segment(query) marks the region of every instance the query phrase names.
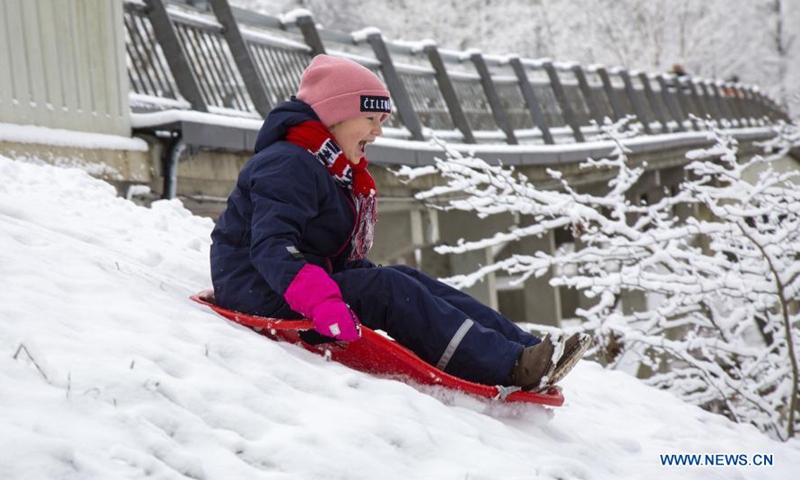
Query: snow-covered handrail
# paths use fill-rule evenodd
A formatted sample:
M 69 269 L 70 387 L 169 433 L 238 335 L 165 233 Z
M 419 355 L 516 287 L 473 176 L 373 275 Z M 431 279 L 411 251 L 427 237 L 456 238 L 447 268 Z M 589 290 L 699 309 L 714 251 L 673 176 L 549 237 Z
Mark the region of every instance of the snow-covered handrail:
M 717 125 L 728 129 L 770 125 L 789 118 L 775 102 L 753 86 L 682 76 L 650 73 L 546 59 L 522 59 L 515 55 L 486 55 L 477 50 L 457 51 L 440 49 L 433 41 L 409 42 L 388 42 L 375 27 L 348 33 L 318 28 L 308 10 L 298 10 L 276 17 L 230 7 L 227 0 L 208 0 L 204 10 L 185 0 L 170 0 L 168 9 L 164 0 L 124 0 L 126 41 L 131 92 L 137 96 L 136 110 L 148 105 L 143 99 L 153 98 L 149 110 L 162 109 L 165 99 L 187 103 L 196 111 L 221 111 L 249 116 L 267 113 L 273 106 L 295 93 L 302 72 L 314 55 L 328 51 L 353 58 L 382 75 L 393 96 L 396 113 L 388 125 L 412 140 L 424 140 L 437 131 L 457 131 L 464 143 L 497 138 L 496 131 L 508 144 L 529 143 L 559 144 L 584 141 L 607 118 L 615 121 L 633 115 L 643 136 L 704 129 L 703 122 L 691 118 L 710 119 Z

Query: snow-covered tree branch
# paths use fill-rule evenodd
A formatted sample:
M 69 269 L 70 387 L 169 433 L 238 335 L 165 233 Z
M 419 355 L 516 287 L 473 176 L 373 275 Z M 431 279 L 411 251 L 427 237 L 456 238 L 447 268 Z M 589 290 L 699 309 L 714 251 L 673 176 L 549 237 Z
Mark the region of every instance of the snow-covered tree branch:
M 763 145 L 769 156 L 738 160 L 736 140 L 707 124 L 714 143 L 710 148 L 689 152 L 684 179 L 676 191 L 650 203 L 632 201 L 631 189 L 646 175 L 648 165 L 633 163 L 622 139 L 628 120 L 601 127 L 617 148 L 609 158 L 586 160 L 580 168 L 610 170 L 616 172 L 604 194 L 582 193 L 554 170 L 548 173 L 561 184 L 559 190 L 542 190 L 517 171 L 447 150 L 447 159 L 422 169 L 404 168 L 399 174 L 408 178 L 439 173 L 446 179 L 446 184 L 418 194 L 418 199 L 445 201 L 445 208 L 470 211 L 481 217 L 507 212 L 531 217 L 535 221 L 479 240 L 436 248 L 439 253 L 461 253 L 547 233 L 557 229 L 570 229 L 580 248 L 516 255 L 486 266 L 471 274 L 446 279 L 456 287 L 467 287 L 491 272 L 504 271 L 523 280 L 552 271 L 573 273 L 552 278 L 551 285 L 578 289 L 597 302 L 591 307 L 576 312 L 584 321 L 581 327 L 595 336 L 595 355 L 611 369 L 635 356 L 641 364 L 640 373 L 650 384 L 670 390 L 688 401 L 741 422 L 749 422 L 779 439 L 794 437 L 800 424 L 800 312 L 800 193 L 796 181 L 800 172 L 778 172 L 772 164 L 800 141 L 797 125 L 780 125 L 775 138 Z M 630 293 L 647 296 L 651 308 L 641 311 L 622 309 L 620 298 Z

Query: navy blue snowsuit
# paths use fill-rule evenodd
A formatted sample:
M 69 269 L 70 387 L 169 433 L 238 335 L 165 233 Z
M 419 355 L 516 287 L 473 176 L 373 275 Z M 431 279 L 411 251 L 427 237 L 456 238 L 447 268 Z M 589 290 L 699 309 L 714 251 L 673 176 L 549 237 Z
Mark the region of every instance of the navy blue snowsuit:
M 217 303 L 226 308 L 258 315 L 282 318 L 301 318 L 284 300 L 283 295 L 299 270 L 308 262 L 324 268 L 338 285 L 346 302 L 366 326 L 384 331 L 429 363 L 451 374 L 476 382 L 493 385 L 506 383 L 511 368 L 524 347 L 538 344 L 539 339 L 523 331 L 506 318 L 467 295 L 407 266 L 380 267 L 367 260 L 348 262 L 355 219 L 355 207 L 350 193 L 337 185 L 324 166 L 306 150 L 283 140 L 288 128 L 307 120 L 319 120 L 310 106 L 294 99 L 278 106 L 270 112 L 259 133 L 253 156 L 241 171 L 236 185 L 212 233 L 211 262 L 212 277 Z

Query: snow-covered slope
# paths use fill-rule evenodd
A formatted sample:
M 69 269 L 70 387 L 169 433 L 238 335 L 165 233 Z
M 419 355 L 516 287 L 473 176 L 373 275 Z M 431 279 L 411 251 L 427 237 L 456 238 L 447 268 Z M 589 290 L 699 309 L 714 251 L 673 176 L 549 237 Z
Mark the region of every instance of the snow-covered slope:
M 158 202 L 148 210 L 116 197 L 113 188 L 80 171 L 33 165 L 0 157 L 0 479 L 124 479 L 128 478 L 199 479 L 574 479 L 790 479 L 800 470 L 800 442 L 778 443 L 749 428 L 684 404 L 669 394 L 649 388 L 623 373 L 606 371 L 585 361 L 564 382 L 566 406 L 549 411 L 531 406 L 494 405 L 439 390 L 421 392 L 399 382 L 365 376 L 289 345 L 273 343 L 252 332 L 229 323 L 188 300 L 188 295 L 210 285 L 207 262 L 211 221 L 194 217 L 177 202 Z M 659 455 L 670 454 L 771 454 L 775 463 L 770 467 L 662 467 Z

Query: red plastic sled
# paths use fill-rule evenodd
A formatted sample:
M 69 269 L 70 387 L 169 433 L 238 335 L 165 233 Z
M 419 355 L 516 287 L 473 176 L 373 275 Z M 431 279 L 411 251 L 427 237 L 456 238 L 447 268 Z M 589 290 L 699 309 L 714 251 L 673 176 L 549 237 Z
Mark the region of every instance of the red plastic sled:
M 322 355 L 329 355 L 331 359 L 356 370 L 371 374 L 409 380 L 424 385 L 440 386 L 457 390 L 472 395 L 506 402 L 531 403 L 557 407 L 564 403 L 564 398 L 557 387 L 552 387 L 547 392 L 537 393 L 517 390 L 500 386 L 490 386 L 464 380 L 441 371 L 423 361 L 408 349 L 362 325 L 362 338 L 354 342 L 335 342 L 318 345 L 310 345 L 301 339 L 300 333 L 313 328 L 310 320 L 285 320 L 255 316 L 228 310 L 213 304 L 213 291 L 206 290 L 190 297 L 195 301 L 210 308 L 227 319 L 248 327 L 271 339 L 302 345 L 307 350 Z

